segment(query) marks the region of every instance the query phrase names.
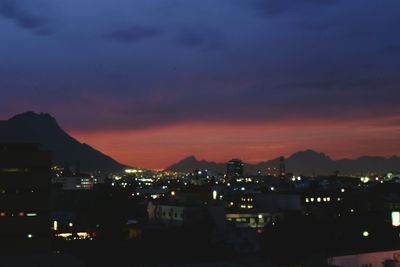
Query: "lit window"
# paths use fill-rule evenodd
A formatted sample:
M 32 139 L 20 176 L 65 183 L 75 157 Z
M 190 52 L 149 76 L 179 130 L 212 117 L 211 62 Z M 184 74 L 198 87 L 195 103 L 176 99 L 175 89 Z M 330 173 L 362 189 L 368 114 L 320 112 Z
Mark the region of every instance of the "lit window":
M 391 213 L 392 225 L 395 227 L 399 227 L 400 225 L 400 213 L 399 211 L 395 211 Z

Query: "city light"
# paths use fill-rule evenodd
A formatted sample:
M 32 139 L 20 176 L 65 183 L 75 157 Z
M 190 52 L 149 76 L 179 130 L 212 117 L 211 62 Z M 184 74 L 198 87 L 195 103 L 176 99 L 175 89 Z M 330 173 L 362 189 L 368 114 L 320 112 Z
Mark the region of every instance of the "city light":
M 217 191 L 215 190 L 213 190 L 212 194 L 213 200 L 216 200 L 218 195 Z
M 361 182 L 366 183 L 367 183 L 371 180 L 370 179 L 369 177 L 362 177 L 360 178 Z
M 394 211 L 391 213 L 391 217 L 392 225 L 395 227 L 399 227 L 400 225 L 400 212 L 398 211 Z

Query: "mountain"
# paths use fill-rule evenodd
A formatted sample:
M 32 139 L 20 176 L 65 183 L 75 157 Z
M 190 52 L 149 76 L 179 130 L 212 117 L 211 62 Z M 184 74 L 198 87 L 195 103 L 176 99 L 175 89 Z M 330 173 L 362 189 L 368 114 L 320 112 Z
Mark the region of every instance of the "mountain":
M 226 169 L 226 164 L 220 163 L 210 162 L 203 160 L 199 160 L 194 156 L 190 156 L 172 165 L 165 170 L 179 172 L 190 172 L 194 170 L 206 170 L 204 169 L 212 170 L 219 173 L 224 173 Z
M 43 149 L 51 151 L 53 156 L 53 164 L 64 165 L 67 160 L 72 166 L 79 160 L 82 170 L 87 171 L 95 171 L 110 172 L 122 170 L 125 166 L 119 163 L 110 157 L 93 148 L 85 143 L 81 143 L 69 135 L 60 127 L 55 119 L 51 115 L 43 113 L 39 114 L 32 112 L 27 112 L 15 116 L 5 121 L 0 121 L 0 143 L 39 143 Z
M 344 175 L 366 175 L 371 172 L 384 173 L 391 171 L 396 172 L 400 172 L 400 157 L 394 156 L 389 158 L 365 156 L 355 159 L 344 159 L 334 160 L 323 153 L 319 153 L 312 150 L 298 151 L 286 159 L 286 171 L 296 174 L 311 175 L 331 175 L 336 171 Z M 208 162 L 204 160 L 197 160 L 193 155 L 165 169 L 170 171 L 187 172 L 198 169 L 207 169 L 221 173 L 225 173 L 226 169 L 226 163 L 222 163 Z M 271 160 L 254 164 L 244 163 L 244 173 L 252 175 L 257 174 L 259 170 L 264 174 L 268 168 L 279 168 L 279 157 Z

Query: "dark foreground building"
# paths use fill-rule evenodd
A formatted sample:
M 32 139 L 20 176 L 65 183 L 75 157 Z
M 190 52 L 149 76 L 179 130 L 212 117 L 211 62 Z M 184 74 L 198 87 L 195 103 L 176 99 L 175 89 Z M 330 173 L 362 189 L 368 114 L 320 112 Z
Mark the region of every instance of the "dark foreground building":
M 49 217 L 50 210 L 49 201 L 51 187 L 51 156 L 50 152 L 40 150 L 38 145 L 30 144 L 0 144 L 0 242 L 3 244 L 8 241 L 39 240 L 47 240 L 50 232 Z

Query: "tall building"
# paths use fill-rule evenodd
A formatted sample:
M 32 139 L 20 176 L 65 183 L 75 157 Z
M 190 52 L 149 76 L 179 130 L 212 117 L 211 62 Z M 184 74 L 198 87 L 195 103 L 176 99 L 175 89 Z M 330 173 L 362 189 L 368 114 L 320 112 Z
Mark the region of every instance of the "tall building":
M 280 157 L 279 172 L 280 170 L 279 174 L 281 178 L 285 178 L 286 176 L 286 168 L 285 159 L 284 157 Z
M 242 161 L 238 159 L 231 159 L 227 164 L 227 178 L 230 179 L 234 179 L 243 176 L 244 172 L 244 165 Z
M 38 145 L 30 144 L 0 144 L 0 242 L 8 239 L 12 240 L 29 239 L 33 239 L 40 240 L 48 237 L 50 227 L 49 223 L 50 203 L 51 177 L 51 156 L 50 152 L 40 150 Z

